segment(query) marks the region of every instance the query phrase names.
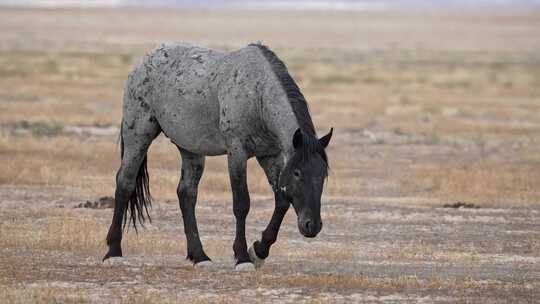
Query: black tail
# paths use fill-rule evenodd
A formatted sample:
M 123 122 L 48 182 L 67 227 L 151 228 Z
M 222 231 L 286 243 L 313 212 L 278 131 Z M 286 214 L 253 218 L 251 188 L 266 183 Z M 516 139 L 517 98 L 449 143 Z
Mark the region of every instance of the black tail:
M 151 223 L 151 219 L 148 210 L 149 206 L 151 209 L 152 201 L 149 186 L 149 177 L 147 167 L 147 156 L 145 155 L 137 174 L 135 189 L 129 200 L 127 205 L 124 209 L 123 214 L 123 228 L 125 229 L 127 223 L 128 211 L 129 213 L 129 221 L 133 226 L 137 233 L 137 220 L 143 227 L 147 217 Z M 121 158 L 124 156 L 124 144 L 122 132 L 122 128 L 121 127 L 120 136 Z

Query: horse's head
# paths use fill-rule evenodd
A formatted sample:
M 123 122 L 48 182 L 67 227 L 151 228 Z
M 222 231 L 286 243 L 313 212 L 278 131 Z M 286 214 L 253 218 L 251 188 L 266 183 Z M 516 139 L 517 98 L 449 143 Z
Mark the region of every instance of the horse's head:
M 306 237 L 314 237 L 319 233 L 322 228 L 322 224 L 320 212 L 321 206 L 321 198 L 324 182 L 328 172 L 328 162 L 325 150 L 332 136 L 332 130 L 326 135 L 319 139 L 303 133 L 299 128 L 293 136 L 293 144 L 294 150 L 293 157 L 287 161 L 286 165 L 280 176 L 279 185 L 280 189 L 287 200 L 292 203 L 298 219 L 298 226 L 301 233 Z

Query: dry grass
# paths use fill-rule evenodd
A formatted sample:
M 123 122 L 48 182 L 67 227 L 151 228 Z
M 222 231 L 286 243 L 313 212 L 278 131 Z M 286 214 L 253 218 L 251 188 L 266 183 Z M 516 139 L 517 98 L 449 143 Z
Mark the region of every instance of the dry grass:
M 109 223 L 108 219 L 98 219 L 84 209 L 54 209 L 50 210 L 35 209 L 12 214 L 12 220 L 0 224 L 0 230 L 3 236 L 0 240 L 1 248 L 16 248 L 23 251 L 35 252 L 51 250 L 62 248 L 74 254 L 81 254 L 93 256 L 97 259 L 102 255 L 104 246 L 104 239 L 106 235 Z M 127 250 L 126 254 L 137 255 L 175 254 L 185 247 L 184 238 L 166 239 L 161 235 L 146 231 L 146 238 L 140 238 L 133 232 L 125 234 L 124 240 Z M 41 224 L 36 224 L 37 220 Z
M 84 294 L 84 290 L 76 288 L 64 287 L 56 287 L 55 284 L 49 284 L 53 286 L 40 286 L 28 288 L 16 288 L 0 287 L 0 295 L 4 301 L 4 303 L 15 304 L 48 303 L 92 303 L 101 301 L 99 297 L 92 297 L 76 296 Z M 203 296 L 189 296 L 178 294 L 162 294 L 148 290 L 144 290 L 138 293 L 121 296 L 122 290 L 115 291 L 122 297 L 114 303 L 121 303 L 152 304 L 157 303 L 162 304 L 181 303 L 192 303 L 197 304 L 208 303 L 208 299 Z M 211 303 L 228 304 L 242 303 L 240 299 L 236 299 L 232 297 L 222 297 L 215 300 Z
M 77 293 L 73 288 L 45 287 L 39 287 L 27 289 L 28 288 L 12 288 L 0 286 L 0 297 L 3 299 L 4 303 L 17 304 L 42 303 L 83 303 L 88 302 L 84 298 L 72 295 Z
M 355 196 L 384 192 L 402 195 L 413 193 L 445 200 L 472 200 L 489 204 L 508 203 L 528 204 L 536 201 L 540 196 L 534 185 L 538 179 L 534 169 L 539 161 L 537 147 L 540 122 L 534 113 L 538 111 L 540 72 L 537 55 L 529 48 L 515 48 L 503 51 L 485 46 L 487 41 L 502 39 L 498 36 L 483 37 L 483 44 L 475 45 L 474 52 L 454 49 L 395 47 L 382 51 L 343 49 L 339 46 L 350 45 L 356 26 L 344 27 L 337 48 L 323 48 L 314 54 L 311 43 L 301 40 L 291 49 L 284 49 L 276 42 L 276 48 L 288 64 L 310 102 L 315 122 L 322 132 L 332 126 L 338 131 L 330 150 L 333 172 L 326 191 L 330 195 Z M 87 193 L 112 193 L 114 172 L 119 163 L 113 137 L 86 140 L 62 135 L 62 130 L 72 126 L 117 125 L 120 119 L 122 83 L 133 64 L 154 40 L 147 40 L 129 49 L 130 44 L 122 39 L 123 46 L 93 42 L 89 48 L 66 32 L 78 11 L 13 11 L 4 22 L 13 26 L 21 26 L 18 18 L 32 14 L 36 15 L 36 40 L 41 41 L 52 15 L 68 16 L 56 31 L 60 34 L 44 49 L 24 44 L 9 35 L 0 63 L 0 115 L 4 128 L 0 139 L 1 159 L 10 161 L 7 169 L 0 173 L 0 182 L 12 184 L 54 184 L 75 186 Z M 180 161 L 175 150 L 161 141 L 152 147 L 150 162 L 154 193 L 161 199 L 174 199 Z M 228 179 L 224 159 L 210 159 L 202 185 L 202 193 L 211 197 L 228 196 Z M 250 170 L 251 192 L 270 195 L 265 179 L 253 160 Z M 32 134 L 60 135 L 56 137 L 9 136 L 20 122 L 29 122 Z M 98 23 L 101 17 L 92 10 L 82 14 L 88 21 Z M 273 46 L 271 33 L 262 30 L 259 34 Z M 534 46 L 533 27 L 523 33 Z M 414 23 L 406 13 L 402 16 L 391 15 L 398 23 L 403 18 Z M 189 12 L 185 21 L 188 25 L 199 13 Z M 117 25 L 109 29 L 113 36 L 121 34 Z M 519 20 L 529 20 L 533 24 L 530 14 L 521 14 Z M 82 30 L 89 35 L 96 34 L 94 30 L 83 26 Z M 274 23 L 275 16 L 269 14 L 264 22 Z M 477 24 L 466 18 L 475 33 Z M 383 179 L 388 185 L 373 189 Z M 358 20 L 353 13 L 341 18 Z M 367 138 L 362 132 L 368 130 L 375 137 Z M 152 12 L 148 20 L 165 13 Z M 338 16 L 326 16 L 330 24 Z M 301 12 L 298 24 L 306 22 Z M 122 15 L 120 11 L 110 11 L 110 15 Z M 459 18 L 450 13 L 442 18 Z M 376 172 L 376 178 L 362 172 Z M 491 22 L 504 16 L 493 15 Z M 157 28 L 149 27 L 147 32 L 155 32 Z M 440 165 L 443 158 L 449 166 Z M 368 17 L 377 20 L 377 14 Z M 236 46 L 233 41 L 227 48 Z M 507 162 L 509 157 L 517 161 Z
M 442 215 L 434 208 L 419 207 L 406 213 L 408 209 L 389 209 L 379 204 L 375 211 L 369 205 L 350 214 L 344 210 L 355 210 L 358 204 L 341 202 L 342 208 L 325 209 L 325 236 L 308 243 L 298 238 L 293 213 L 287 216 L 280 238 L 264 268 L 254 274 L 237 274 L 231 271 L 232 259 L 233 219 L 223 215 L 229 207 L 220 202 L 203 202 L 200 212 L 200 229 L 206 251 L 218 264 L 217 269 L 196 271 L 183 259 L 185 244 L 176 202 L 159 204 L 153 209 L 154 223 L 137 235 L 132 231 L 124 237 L 125 263 L 105 267 L 98 262 L 105 249 L 104 239 L 111 211 L 73 208 L 77 202 L 40 200 L 33 190 L 19 206 L 11 204 L 0 217 L 0 264 L 4 266 L 0 280 L 0 293 L 10 303 L 29 303 L 37 301 L 90 302 L 115 300 L 128 303 L 173 303 L 186 298 L 198 303 L 214 302 L 233 303 L 245 301 L 247 296 L 270 300 L 274 297 L 292 299 L 296 296 L 323 303 L 341 296 L 343 300 L 365 299 L 375 292 L 380 295 L 399 295 L 416 299 L 423 296 L 457 299 L 484 297 L 522 300 L 531 298 L 539 286 L 537 281 L 521 282 L 519 276 L 510 281 L 502 274 L 495 271 L 492 278 L 486 280 L 474 269 L 493 267 L 493 256 L 511 261 L 518 271 L 523 266 L 521 260 L 534 260 L 539 234 L 531 233 L 517 245 L 512 235 L 521 231 L 531 221 L 524 214 L 500 213 L 508 222 L 503 227 L 474 219 L 488 218 L 491 209 L 474 211 L 480 214 L 446 213 L 447 221 L 434 220 L 440 231 L 452 231 L 441 236 L 444 240 L 432 239 L 431 230 L 415 233 L 415 227 L 429 227 L 424 220 Z M 269 219 L 268 208 L 255 201 L 250 219 L 258 225 L 248 227 L 248 240 L 255 240 L 262 228 L 259 222 Z M 476 235 L 472 228 L 501 236 L 486 243 L 481 233 Z M 424 265 L 439 265 L 441 274 L 423 270 Z M 473 268 L 460 273 L 446 272 L 445 267 Z M 392 272 L 393 267 L 418 267 L 416 271 Z M 454 226 L 451 217 L 471 217 Z M 388 227 L 386 233 L 369 231 L 369 227 L 376 230 Z M 379 222 L 369 222 L 370 215 L 379 218 Z M 18 200 L 17 196 L 11 196 L 6 203 Z M 501 232 L 490 231 L 488 227 L 497 227 Z M 373 272 L 372 267 L 379 267 L 383 272 Z M 506 267 L 498 261 L 496 267 Z M 453 234 L 470 233 L 461 237 Z
M 336 127 L 336 138 L 330 150 L 333 171 L 326 192 L 331 195 L 366 195 L 375 181 L 365 178 L 362 171 L 374 171 L 383 166 L 388 169 L 379 170 L 390 184 L 398 184 L 400 193 L 416 193 L 450 200 L 463 199 L 496 203 L 506 202 L 529 203 L 538 199 L 539 194 L 534 186 L 538 177 L 534 169 L 540 160 L 536 148 L 540 123 L 533 113 L 539 109 L 535 99 L 540 95 L 537 84 L 540 75 L 535 56 L 527 53 L 508 62 L 504 54 L 488 56 L 484 61 L 472 66 L 466 62 L 476 60 L 476 54 L 456 53 L 417 54 L 388 52 L 381 55 L 335 51 L 338 55 L 301 53 L 297 50 L 283 55 L 310 101 L 315 122 L 322 132 L 330 126 Z M 14 184 L 69 184 L 92 193 L 112 193 L 114 171 L 118 166 L 118 153 L 114 137 L 94 138 L 90 141 L 61 133 L 69 126 L 117 125 L 120 117 L 122 82 L 132 63 L 129 59 L 140 55 L 112 54 L 108 56 L 80 53 L 56 56 L 52 62 L 47 53 L 19 53 L 8 52 L 4 58 L 5 75 L 0 82 L 0 87 L 19 87 L 24 83 L 32 83 L 26 91 L 18 93 L 6 89 L 0 105 L 5 128 L 0 138 L 1 157 L 11 161 L 0 175 L 0 182 Z M 151 148 L 150 162 L 153 188 L 160 199 L 174 199 L 179 165 L 178 153 L 162 139 Z M 224 159 L 209 159 L 201 191 L 212 197 L 220 197 L 228 193 L 228 179 Z M 262 173 L 252 161 L 250 172 L 252 192 L 268 195 L 269 191 Z M 34 136 L 12 136 L 22 122 L 28 122 Z M 407 160 L 414 160 L 414 166 L 408 166 L 407 174 L 392 174 L 407 165 Z M 499 79 L 512 79 L 512 86 L 504 86 Z M 344 71 L 342 67 L 346 60 L 353 60 Z M 442 167 L 441 158 L 451 165 Z M 508 156 L 518 161 L 508 163 Z M 365 136 L 366 130 L 375 137 Z M 455 83 L 468 83 L 457 87 Z

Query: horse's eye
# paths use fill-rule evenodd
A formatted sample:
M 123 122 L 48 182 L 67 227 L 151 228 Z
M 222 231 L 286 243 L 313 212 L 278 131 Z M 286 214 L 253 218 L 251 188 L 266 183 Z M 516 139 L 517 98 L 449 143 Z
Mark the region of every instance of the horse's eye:
M 301 176 L 301 173 L 299 169 L 295 169 L 293 172 L 294 176 L 298 178 Z

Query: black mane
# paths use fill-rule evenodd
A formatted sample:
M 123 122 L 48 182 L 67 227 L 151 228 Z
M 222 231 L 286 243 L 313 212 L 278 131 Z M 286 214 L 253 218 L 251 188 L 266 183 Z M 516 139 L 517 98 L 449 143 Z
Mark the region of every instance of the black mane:
M 309 111 L 307 102 L 296 83 L 289 73 L 286 66 L 283 61 L 281 61 L 275 53 L 266 46 L 260 43 L 253 43 L 248 45 L 257 47 L 261 52 L 270 65 L 286 94 L 303 134 L 302 152 L 301 153 L 303 160 L 307 160 L 314 153 L 318 153 L 323 159 L 326 165 L 328 163 L 326 152 L 317 139 L 315 130 Z
M 320 155 L 324 162 L 324 165 L 327 173 L 328 169 L 328 162 L 327 155 L 323 146 L 319 142 L 319 141 L 316 137 L 304 134 L 303 135 L 302 140 L 301 147 L 296 155 L 298 156 L 297 160 L 301 162 L 305 162 L 309 160 L 313 155 L 318 154 Z

